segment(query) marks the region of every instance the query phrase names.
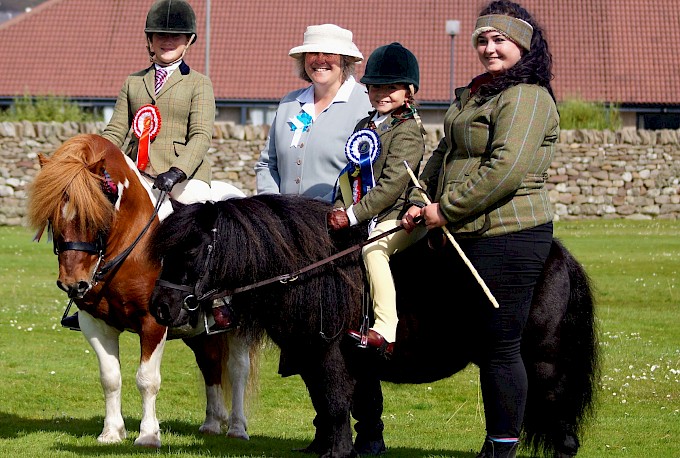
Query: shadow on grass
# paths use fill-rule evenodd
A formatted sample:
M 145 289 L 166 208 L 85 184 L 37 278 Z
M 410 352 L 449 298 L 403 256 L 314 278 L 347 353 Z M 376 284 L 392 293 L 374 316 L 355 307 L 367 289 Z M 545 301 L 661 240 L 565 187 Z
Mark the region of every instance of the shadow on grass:
M 306 440 L 252 435 L 249 441 L 226 437 L 226 435 L 206 435 L 199 433 L 197 424 L 179 421 L 167 421 L 161 423 L 161 439 L 163 444 L 160 450 L 133 446 L 138 434 L 140 421 L 126 420 L 128 438 L 117 444 L 101 444 L 95 443 L 103 425 L 103 417 L 97 416 L 88 419 L 61 417 L 50 419 L 42 419 L 28 418 L 0 412 L 0 439 L 20 439 L 32 434 L 49 433 L 58 433 L 61 437 L 44 451 L 35 450 L 37 456 L 47 456 L 51 450 L 74 453 L 83 456 L 100 456 L 105 454 L 145 456 L 150 455 L 161 456 L 166 453 L 173 456 L 191 455 L 212 456 L 301 458 L 315 456 L 294 450 L 306 447 L 312 439 Z M 463 451 L 393 447 L 388 445 L 388 452 L 382 457 L 389 458 L 443 457 L 464 458 L 474 458 L 476 453 Z M 64 435 L 77 439 L 91 437 L 94 445 L 76 445 L 62 439 Z

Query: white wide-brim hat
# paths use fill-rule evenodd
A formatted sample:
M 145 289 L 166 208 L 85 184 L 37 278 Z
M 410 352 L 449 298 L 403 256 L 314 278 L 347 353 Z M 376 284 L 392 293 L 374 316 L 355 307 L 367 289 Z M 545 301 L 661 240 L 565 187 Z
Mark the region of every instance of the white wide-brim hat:
M 324 24 L 320 25 L 308 26 L 304 34 L 304 41 L 302 45 L 292 48 L 289 52 L 290 57 L 297 58 L 304 53 L 316 53 L 321 52 L 327 54 L 337 54 L 354 58 L 358 62 L 363 61 L 363 56 L 357 47 L 353 42 L 353 36 L 352 32 L 333 24 Z

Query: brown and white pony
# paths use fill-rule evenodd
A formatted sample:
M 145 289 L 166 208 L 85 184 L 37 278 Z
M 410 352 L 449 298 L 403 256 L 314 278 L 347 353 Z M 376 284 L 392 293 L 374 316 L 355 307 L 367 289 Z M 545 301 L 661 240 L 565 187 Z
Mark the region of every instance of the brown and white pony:
M 244 404 L 247 391 L 255 383 L 258 353 L 240 333 L 205 334 L 204 328 L 168 332 L 168 327 L 159 325 L 149 312 L 149 300 L 160 270 L 160 264 L 147 255 L 146 247 L 151 233 L 160 221 L 155 211 L 158 195 L 141 176 L 132 161 L 113 144 L 99 135 L 83 134 L 69 139 L 51 157 L 39 156 L 41 169 L 29 187 L 28 220 L 41 233 L 46 226 L 52 234 L 59 265 L 58 285 L 78 307 L 81 331 L 97 355 L 105 403 L 104 427 L 97 440 L 103 443 L 121 442 L 127 435 L 121 410 L 121 378 L 119 354 L 119 336 L 124 330 L 138 334 L 141 348 L 140 363 L 136 376 L 136 383 L 142 398 L 142 418 L 136 446 L 161 447 L 161 439 L 155 404 L 161 381 L 160 367 L 166 339 L 182 338 L 192 350 L 204 378 L 207 402 L 205 420 L 199 430 L 204 433 L 220 434 L 223 426 L 228 427 L 227 436 L 248 439 Z M 240 197 L 243 193 L 231 185 L 220 182 L 221 198 Z M 225 400 L 229 386 L 231 390 L 231 416 L 226 408 Z M 158 214 L 167 214 L 171 204 L 165 201 Z

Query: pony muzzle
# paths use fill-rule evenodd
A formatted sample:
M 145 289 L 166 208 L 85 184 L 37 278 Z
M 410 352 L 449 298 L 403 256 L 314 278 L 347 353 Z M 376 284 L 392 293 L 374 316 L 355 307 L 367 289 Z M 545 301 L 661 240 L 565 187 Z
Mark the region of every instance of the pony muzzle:
M 91 289 L 93 285 L 89 282 L 83 280 L 72 283 L 67 285 L 60 280 L 56 280 L 57 287 L 65 292 L 66 292 L 69 299 L 82 299 L 87 292 Z

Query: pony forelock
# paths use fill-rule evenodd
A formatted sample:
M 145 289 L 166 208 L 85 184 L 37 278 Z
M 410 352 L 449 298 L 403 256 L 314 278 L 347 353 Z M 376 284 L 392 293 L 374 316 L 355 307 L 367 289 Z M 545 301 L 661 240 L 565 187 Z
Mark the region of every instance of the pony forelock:
M 74 137 L 65 142 L 51 157 L 45 159 L 41 169 L 29 187 L 29 195 L 27 213 L 29 224 L 35 228 L 42 228 L 50 221 L 57 232 L 67 223 L 66 219 L 75 218 L 77 226 L 82 230 L 95 232 L 107 230 L 113 218 L 114 209 L 102 190 L 102 177 L 92 171 L 99 162 L 104 160 L 106 152 L 107 143 L 97 142 L 95 136 L 83 134 Z M 68 212 L 65 216 L 61 206 L 68 200 Z

